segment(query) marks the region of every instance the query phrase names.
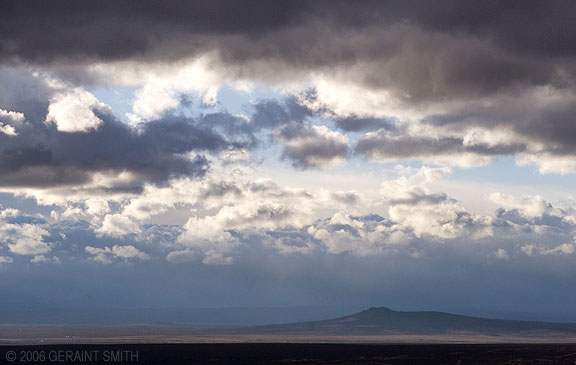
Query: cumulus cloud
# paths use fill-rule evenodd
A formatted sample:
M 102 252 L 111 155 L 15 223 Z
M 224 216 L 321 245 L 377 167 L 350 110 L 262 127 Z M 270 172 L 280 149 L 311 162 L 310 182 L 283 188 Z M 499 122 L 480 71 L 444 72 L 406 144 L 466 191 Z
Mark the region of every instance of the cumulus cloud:
M 573 243 L 566 243 L 551 247 L 547 247 L 543 245 L 529 244 L 521 246 L 521 251 L 529 256 L 540 255 L 549 255 L 558 256 L 571 255 L 576 251 L 575 247 Z
M 509 256 L 507 251 L 503 249 L 497 249 L 494 253 L 494 257 L 498 259 L 506 261 L 509 260 Z
M 207 250 L 201 256 L 196 252 L 192 250 L 184 250 L 180 251 L 175 251 L 171 252 L 166 256 L 166 260 L 172 263 L 177 264 L 192 262 L 197 260 L 202 256 L 202 263 L 208 265 L 229 265 L 233 263 L 233 258 L 230 256 L 226 256 L 225 253 L 220 252 L 217 250 Z
M 177 240 L 181 245 L 196 250 L 204 256 L 203 262 L 216 264 L 231 263 L 231 258 L 226 255 L 239 244 L 238 236 L 234 233 L 238 230 L 266 230 L 289 224 L 297 219 L 289 208 L 282 204 L 274 202 L 258 201 L 253 202 L 245 201 L 239 204 L 221 207 L 215 215 L 201 218 L 192 217 L 184 225 L 184 231 Z M 169 261 L 181 261 L 186 254 L 180 253 L 168 257 Z
M 86 246 L 85 251 L 92 256 L 92 260 L 104 264 L 108 264 L 112 263 L 117 260 L 123 260 L 127 261 L 132 259 L 147 260 L 150 258 L 148 254 L 144 253 L 135 247 L 131 245 L 115 245 L 111 248 L 107 246 L 100 248 L 90 246 Z
M 543 250 L 541 254 L 548 255 L 570 255 L 574 253 L 575 249 L 574 244 L 568 243 L 566 244 L 562 244 L 556 247 L 548 249 Z
M 236 179 L 228 175 L 226 180 L 214 173 L 205 180 L 186 179 L 176 180 L 168 186 L 149 185 L 142 195 L 132 197 L 118 205 L 96 199 L 78 207 L 95 206 L 98 211 L 87 216 L 103 217 L 90 223 L 82 220 L 86 210 L 80 209 L 81 215 L 67 215 L 50 228 L 51 234 L 34 221 L 13 209 L 2 210 L 3 227 L 24 236 L 45 242 L 48 235 L 53 243 L 35 246 L 21 244 L 10 248 L 16 241 L 5 238 L 6 248 L 14 253 L 33 255 L 32 263 L 52 263 L 77 258 L 78 253 L 65 248 L 77 240 L 101 242 L 101 245 L 90 244 L 83 249 L 90 259 L 102 263 L 144 260 L 154 258 L 162 259 L 171 264 L 238 265 L 238 260 L 260 250 L 283 257 L 309 257 L 315 259 L 327 255 L 364 257 L 379 256 L 418 260 L 450 253 L 462 258 L 476 256 L 488 260 L 502 260 L 513 265 L 529 257 L 546 257 L 552 260 L 572 256 L 573 243 L 560 244 L 556 242 L 572 242 L 575 229 L 571 218 L 576 208 L 569 204 L 560 210 L 544 199 L 498 194 L 491 198 L 497 208 L 492 216 L 479 215 L 464 208 L 459 201 L 442 192 L 434 191 L 431 187 L 451 173 L 448 167 L 427 167 L 415 168 L 398 166 L 394 170 L 398 177 L 383 181 L 378 192 L 381 203 L 366 205 L 360 193 L 328 190 L 309 191 L 281 186 L 270 180 Z M 166 226 L 142 223 L 155 215 L 164 214 L 170 216 L 178 211 L 185 224 Z M 106 237 L 114 237 L 118 242 L 110 247 Z M 528 246 L 525 242 L 540 242 Z
M 0 214 L 0 244 L 9 249 L 10 252 L 19 255 L 32 255 L 45 254 L 51 251 L 53 244 L 44 241 L 51 233 L 45 229 L 45 221 L 37 222 L 31 217 L 23 216 L 18 210 L 12 209 L 5 209 Z
M 56 256 L 51 257 L 47 257 L 43 255 L 36 255 L 29 261 L 36 264 L 59 264 L 61 263 L 60 259 Z
M 132 221 L 129 217 L 118 214 L 107 214 L 104 218 L 101 227 L 95 230 L 98 234 L 113 237 L 120 237 L 126 235 L 140 232 L 140 228 L 138 224 Z
M 566 156 L 556 156 L 549 154 L 523 154 L 518 157 L 517 162 L 518 166 L 525 166 L 536 165 L 541 174 L 547 174 L 554 173 L 563 175 L 576 173 L 576 163 L 573 156 L 570 155 Z
M 168 72 L 159 74 L 144 72 L 143 77 L 145 81 L 143 86 L 137 91 L 133 106 L 133 115 L 138 118 L 145 120 L 152 120 L 160 118 L 165 113 L 179 106 L 182 100 L 181 96 L 194 92 L 201 94 L 203 104 L 216 104 L 215 96 L 220 85 L 223 81 L 222 75 L 208 66 L 215 61 L 210 55 L 204 55 L 189 62 L 178 63 L 176 67 L 169 68 Z
M 14 136 L 19 135 L 14 125 L 21 125 L 25 120 L 24 114 L 17 112 L 4 110 L 0 108 L 0 132 L 8 136 Z
M 77 132 L 86 132 L 93 129 L 97 129 L 103 122 L 95 113 L 111 113 L 111 109 L 107 106 L 96 99 L 93 95 L 86 91 L 78 88 L 64 93 L 57 93 L 51 100 L 45 122 L 47 124 L 55 124 L 59 131 L 72 133 Z
M 110 212 L 110 208 L 107 200 L 100 198 L 90 198 L 85 201 L 84 204 L 86 208 L 86 212 L 89 214 L 96 215 L 100 215 L 105 214 Z
M 490 194 L 489 198 L 492 202 L 505 209 L 516 210 L 523 216 L 527 218 L 539 217 L 548 212 L 551 211 L 551 205 L 541 196 L 526 196 L 518 198 L 497 192 Z
M 0 124 L 0 133 L 3 133 L 9 136 L 13 136 L 17 135 L 17 133 L 13 126 Z
M 408 240 L 409 236 L 403 232 L 403 228 L 390 221 L 378 216 L 352 217 L 341 213 L 337 213 L 328 220 L 319 222 L 311 226 L 307 229 L 307 233 L 316 240 L 320 241 L 328 253 L 336 254 L 345 252 L 360 256 L 373 255 L 381 253 L 397 245 L 405 244 Z
M 4 256 L 0 256 L 0 264 L 4 264 L 11 263 L 13 262 L 13 258 L 11 257 Z

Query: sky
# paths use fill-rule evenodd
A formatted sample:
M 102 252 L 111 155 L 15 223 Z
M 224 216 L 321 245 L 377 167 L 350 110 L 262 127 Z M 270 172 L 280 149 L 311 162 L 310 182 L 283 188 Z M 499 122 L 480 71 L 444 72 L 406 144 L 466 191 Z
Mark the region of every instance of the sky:
M 53 0 L 0 2 L 0 308 L 116 307 L 121 308 L 309 306 L 386 306 L 405 310 L 432 309 L 465 312 L 554 314 L 576 321 L 576 119 L 576 3 L 568 1 L 477 2 L 447 1 L 249 1 L 87 2 Z

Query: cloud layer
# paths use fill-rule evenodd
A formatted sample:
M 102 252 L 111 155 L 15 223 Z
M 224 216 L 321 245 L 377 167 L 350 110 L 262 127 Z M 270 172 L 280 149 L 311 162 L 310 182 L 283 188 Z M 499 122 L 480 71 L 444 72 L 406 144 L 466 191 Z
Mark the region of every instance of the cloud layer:
M 484 2 L 472 3 L 453 0 L 388 2 L 376 1 L 172 1 L 159 3 L 57 1 L 0 2 L 0 270 L 13 278 L 45 274 L 75 288 L 90 287 L 88 277 L 104 278 L 113 286 L 115 275 L 132 275 L 134 298 L 145 296 L 144 278 L 155 284 L 166 273 L 166 280 L 149 294 L 148 300 L 164 291 L 185 304 L 194 285 L 210 303 L 240 303 L 237 298 L 257 298 L 265 303 L 276 297 L 303 303 L 321 288 L 321 301 L 403 297 L 408 304 L 420 292 L 431 301 L 468 295 L 495 298 L 518 291 L 517 304 L 537 292 L 556 293 L 550 282 L 573 284 L 576 224 L 576 206 L 568 188 L 576 171 L 575 4 L 563 1 Z M 32 295 L 9 280 L 0 287 L 26 298 Z M 91 274 L 77 280 L 78 272 Z M 510 169 L 520 177 L 507 177 Z

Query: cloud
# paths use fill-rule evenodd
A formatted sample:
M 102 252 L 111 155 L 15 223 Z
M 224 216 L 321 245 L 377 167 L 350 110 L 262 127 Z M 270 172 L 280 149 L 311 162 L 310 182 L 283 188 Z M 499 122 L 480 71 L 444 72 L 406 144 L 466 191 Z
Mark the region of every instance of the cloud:
M 20 125 L 25 122 L 25 118 L 23 114 L 17 112 L 4 110 L 0 108 L 0 132 L 8 136 L 14 136 L 19 135 L 14 125 Z
M 59 131 L 71 133 L 78 132 L 86 132 L 93 129 L 97 129 L 103 122 L 95 113 L 95 111 L 99 113 L 112 113 L 111 109 L 106 105 L 100 102 L 91 94 L 84 90 L 76 88 L 65 93 L 58 93 L 51 100 L 45 122 L 47 124 L 55 124 Z
M 521 247 L 521 251 L 525 253 L 526 255 L 531 256 L 537 255 L 558 256 L 572 255 L 576 250 L 576 249 L 573 243 L 565 243 L 554 247 L 546 247 L 542 245 L 527 244 Z
M 251 202 L 245 201 L 233 206 L 222 206 L 215 215 L 202 218 L 191 217 L 184 225 L 184 231 L 177 240 L 180 244 L 201 253 L 204 257 L 203 262 L 209 264 L 232 263 L 231 258 L 227 255 L 240 243 L 236 232 L 240 230 L 251 230 L 274 229 L 279 226 L 288 225 L 295 220 L 290 209 L 281 204 L 273 202 Z M 189 256 L 188 252 L 184 253 L 180 252 L 168 257 L 169 261 L 181 261 Z
M 73 295 L 69 302 L 121 296 L 97 295 L 90 289 L 119 286 L 117 293 L 133 294 L 135 304 L 146 295 L 161 304 L 237 301 L 253 304 L 260 301 L 306 302 L 313 292 L 323 302 L 393 300 L 399 293 L 418 292 L 424 298 L 517 298 L 511 305 L 527 302 L 540 285 L 543 293 L 569 293 L 556 283 L 574 284 L 576 205 L 560 191 L 523 195 L 530 187 L 499 186 L 495 173 L 509 160 L 487 169 L 452 174 L 451 166 L 468 168 L 486 165 L 502 156 L 513 156 L 517 165 L 534 167 L 542 173 L 575 174 L 576 46 L 575 6 L 566 2 L 523 1 L 522 5 L 493 1 L 473 3 L 454 0 L 386 2 L 368 0 L 344 1 L 239 2 L 227 0 L 204 2 L 173 1 L 160 5 L 144 1 L 133 7 L 118 1 L 87 3 L 65 0 L 46 2 L 0 2 L 0 193 L 4 207 L 0 212 L 0 263 L 8 278 L 0 283 L 1 292 L 24 293 L 26 299 Z M 479 191 L 465 180 L 478 175 L 487 180 Z M 157 295 L 150 296 L 141 284 L 160 283 Z M 67 290 L 44 289 L 47 278 Z M 192 294 L 181 290 L 183 284 L 196 288 Z M 278 158 L 295 168 L 278 167 Z M 112 264 L 104 268 L 88 261 Z
M 197 253 L 191 250 L 183 250 L 179 251 L 175 251 L 171 252 L 166 256 L 166 260 L 172 263 L 176 263 L 176 264 L 189 262 L 194 261 L 198 258 L 198 257 Z
M 104 218 L 101 227 L 96 230 L 97 234 L 113 237 L 120 237 L 126 235 L 140 232 L 140 227 L 128 217 L 117 214 L 107 214 Z
M 396 226 L 391 222 L 379 216 L 352 217 L 341 213 L 337 213 L 328 220 L 317 222 L 307 229 L 307 233 L 324 246 L 327 252 L 332 254 L 349 253 L 360 256 L 376 255 L 381 254 L 398 245 L 404 244 L 408 241 L 409 237 L 400 227 Z
M 89 214 L 96 215 L 100 215 L 105 214 L 110 212 L 110 208 L 108 203 L 105 199 L 99 198 L 90 198 L 85 201 L 84 204 L 86 207 L 86 212 Z
M 497 249 L 494 254 L 494 256 L 498 259 L 506 261 L 509 260 L 509 256 L 507 251 L 503 249 Z
M 366 156 L 374 160 L 383 162 L 408 159 L 415 159 L 426 160 L 464 167 L 483 165 L 490 161 L 492 156 L 512 154 L 522 150 L 522 146 L 508 145 L 499 145 L 493 146 L 485 144 L 468 144 L 464 138 L 454 137 L 442 137 L 434 138 L 424 136 L 396 135 L 381 131 L 367 133 L 360 138 L 355 148 L 355 152 Z
M 354 61 L 385 66 L 387 71 L 412 70 L 408 73 L 373 73 L 371 79 L 363 78 L 366 83 L 377 83 L 391 80 L 404 83 L 404 89 L 418 88 L 419 93 L 449 90 L 464 92 L 472 89 L 472 80 L 481 83 L 474 88 L 482 90 L 493 89 L 524 80 L 535 82 L 554 77 L 554 67 L 538 62 L 540 57 L 555 60 L 575 54 L 570 41 L 573 30 L 569 5 L 567 10 L 561 3 L 541 4 L 530 2 L 523 6 L 522 21 L 517 21 L 517 9 L 507 4 L 461 4 L 453 0 L 441 4 L 408 2 L 397 4 L 368 1 L 353 5 L 342 2 L 298 2 L 282 5 L 282 11 L 278 11 L 276 4 L 257 3 L 240 6 L 231 1 L 218 1 L 210 5 L 175 1 L 161 11 L 154 5 L 148 4 L 132 7 L 114 3 L 96 4 L 86 7 L 67 1 L 58 1 L 48 7 L 11 4 L 3 8 L 1 54 L 4 60 L 20 59 L 31 62 L 114 60 L 137 58 L 173 60 L 215 50 L 229 63 L 256 63 L 273 58 L 294 68 L 348 65 Z M 73 32 L 65 19 L 82 17 L 89 13 L 81 32 Z M 30 17 L 36 20 L 28 25 L 29 32 L 21 32 L 22 20 Z M 523 31 L 525 24 L 531 24 L 531 38 Z M 123 20 L 128 17 L 133 20 L 130 27 Z M 338 32 L 333 32 L 333 24 L 338 24 Z M 60 9 L 67 9 L 66 18 Z M 458 52 L 459 46 L 468 52 Z M 417 87 L 418 75 L 422 81 Z M 61 39 L 67 39 L 64 47 Z M 426 65 L 432 61 L 433 67 Z
M 44 263 L 43 264 L 49 263 L 54 264 L 59 264 L 61 263 L 60 259 L 56 256 L 50 257 L 50 258 L 43 255 L 36 255 L 29 261 L 36 264 Z
M 0 264 L 4 264 L 11 263 L 13 262 L 13 258 L 11 257 L 4 256 L 0 256 Z
M 576 162 L 572 155 L 564 156 L 556 156 L 544 153 L 542 154 L 523 154 L 518 157 L 517 162 L 518 166 L 525 166 L 536 165 L 541 174 L 547 174 L 554 173 L 563 175 L 576 173 Z
M 380 191 L 389 204 L 388 213 L 391 220 L 408 229 L 417 237 L 428 236 L 442 238 L 454 238 L 470 234 L 483 235 L 490 234 L 490 229 L 486 230 L 485 218 L 473 215 L 462 207 L 457 200 L 449 198 L 446 194 L 430 192 L 428 188 L 429 183 L 442 178 L 452 171 L 447 168 L 432 168 L 424 166 L 417 170 L 409 169 L 400 169 L 401 176 L 396 179 L 389 180 L 382 183 Z
M 543 172 L 571 173 L 575 168 L 568 162 L 573 154 L 572 131 L 574 69 L 571 58 L 576 52 L 570 41 L 576 31 L 571 24 L 572 6 L 556 2 L 544 5 L 531 1 L 522 7 L 522 21 L 517 21 L 517 8 L 497 3 L 463 5 L 453 0 L 443 0 L 441 6 L 427 4 L 395 4 L 364 1 L 353 6 L 344 2 L 297 2 L 284 5 L 279 13 L 272 4 L 253 4 L 240 7 L 227 0 L 208 5 L 175 1 L 159 15 L 156 6 L 145 4 L 129 10 L 120 4 L 80 6 L 59 0 L 49 7 L 11 5 L 4 9 L 0 53 L 13 63 L 31 64 L 47 70 L 74 85 L 120 85 L 138 88 L 132 110 L 135 121 L 149 121 L 163 118 L 178 107 L 187 93 L 199 93 L 203 104 L 213 104 L 220 85 L 245 83 L 269 85 L 291 91 L 305 89 L 306 98 L 289 98 L 283 103 L 273 100 L 252 102 L 255 114 L 250 126 L 237 124 L 226 130 L 276 128 L 291 122 L 299 122 L 315 113 L 333 119 L 336 126 L 346 132 L 369 132 L 357 143 L 357 152 L 379 161 L 414 159 L 466 167 L 488 164 L 494 156 L 523 154 L 521 163 L 536 163 Z M 51 95 L 53 113 L 48 116 L 63 131 L 87 130 L 106 122 L 91 109 L 101 104 L 76 89 Z M 49 31 L 17 31 L 28 17 L 36 19 L 29 27 L 48 26 Z M 67 19 L 83 18 L 83 32 L 70 32 Z M 64 116 L 71 107 L 81 116 L 73 122 Z M 70 179 L 81 179 L 77 171 L 59 172 Z M 483 139 L 472 138 L 471 133 L 491 135 Z M 296 158 L 295 164 L 307 168 L 306 161 Z M 129 30 L 122 18 L 131 18 Z M 58 11 L 66 7 L 66 20 Z M 266 14 L 268 18 L 254 18 L 254 14 Z M 515 137 L 506 143 L 501 135 Z M 322 161 L 311 165 L 327 165 Z
M 350 117 L 336 119 L 335 122 L 338 127 L 339 128 L 344 131 L 351 132 L 366 131 L 384 129 L 395 129 L 394 121 L 390 119 L 382 118 L 361 118 L 354 116 L 348 116 Z
M 275 131 L 274 135 L 284 146 L 283 157 L 292 160 L 295 167 L 304 168 L 328 168 L 346 159 L 349 152 L 348 140 L 346 136 L 338 132 L 331 130 L 325 126 L 317 126 L 305 124 L 293 123 Z
M 16 211 L 12 211 L 10 215 L 0 221 L 0 243 L 4 245 L 13 253 L 19 255 L 35 255 L 49 253 L 52 249 L 52 244 L 44 241 L 44 239 L 51 234 L 45 228 L 40 225 L 28 223 L 21 223 L 9 218 L 21 215 Z
M 254 143 L 251 131 L 246 120 L 224 113 L 207 114 L 200 118 L 190 118 L 182 116 L 168 116 L 159 120 L 151 120 L 136 127 L 129 126 L 117 119 L 110 110 L 88 93 L 77 88 L 68 88 L 59 84 L 55 87 L 49 86 L 49 78 L 17 75 L 25 80 L 32 78 L 36 81 L 30 86 L 29 101 L 21 106 L 27 118 L 24 122 L 20 112 L 9 114 L 18 133 L 14 135 L 0 134 L 0 186 L 9 187 L 50 188 L 61 186 L 79 186 L 104 191 L 138 191 L 144 183 L 162 183 L 176 176 L 202 176 L 210 164 L 203 154 L 207 152 L 217 153 L 231 149 L 240 150 L 250 148 Z M 15 94 L 14 89 L 3 96 Z M 38 114 L 42 119 L 33 119 Z M 239 132 L 242 126 L 245 132 Z
M 132 259 L 147 260 L 150 258 L 147 254 L 142 252 L 135 247 L 131 245 L 115 245 L 111 248 L 107 246 L 103 248 L 99 248 L 90 246 L 85 246 L 85 251 L 92 256 L 92 260 L 104 264 L 110 264 L 117 260 L 122 259 L 127 261 Z
M 490 201 L 505 209 L 517 210 L 523 217 L 527 218 L 540 217 L 546 213 L 551 212 L 551 205 L 541 196 L 526 196 L 519 198 L 496 192 L 489 196 Z
M 295 96 L 286 96 L 282 102 L 275 99 L 269 99 L 257 100 L 252 103 L 254 111 L 251 122 L 254 125 L 259 128 L 272 128 L 288 124 L 291 122 L 302 122 L 305 118 L 313 115 L 312 111 L 308 109 L 306 105 Z
M 574 253 L 575 249 L 574 244 L 566 243 L 568 244 L 562 244 L 556 247 L 550 249 L 546 249 L 542 251 L 542 254 L 547 255 L 570 255 Z
M 191 262 L 196 261 L 201 256 L 203 256 L 202 263 L 206 265 L 229 265 L 233 264 L 233 258 L 215 250 L 208 250 L 201 255 L 196 252 L 192 250 L 184 250 L 180 251 L 175 251 L 171 252 L 166 256 L 166 260 L 170 262 L 175 264 L 179 264 Z
M 152 120 L 161 118 L 165 113 L 180 106 L 183 96 L 194 92 L 200 94 L 202 105 L 211 105 L 216 104 L 216 96 L 219 87 L 224 81 L 222 74 L 210 67 L 210 63 L 215 63 L 214 57 L 208 54 L 194 59 L 188 62 L 183 62 L 168 67 L 167 71 L 156 73 L 146 70 L 137 70 L 140 84 L 143 78 L 144 83 L 136 93 L 133 105 L 133 117 L 144 120 Z

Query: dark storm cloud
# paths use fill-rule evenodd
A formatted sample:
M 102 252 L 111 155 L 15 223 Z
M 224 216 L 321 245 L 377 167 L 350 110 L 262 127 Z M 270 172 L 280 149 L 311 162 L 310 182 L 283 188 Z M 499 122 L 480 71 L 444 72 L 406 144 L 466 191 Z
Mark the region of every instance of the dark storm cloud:
M 576 113 L 576 105 L 573 92 L 550 97 L 551 101 L 546 102 L 537 96 L 527 95 L 519 97 L 515 100 L 504 98 L 490 107 L 467 106 L 456 110 L 448 110 L 445 114 L 431 115 L 423 119 L 423 123 L 429 124 L 454 131 L 464 131 L 468 128 L 478 127 L 490 130 L 508 130 L 513 132 L 515 140 L 508 143 L 517 145 L 516 147 L 500 148 L 490 148 L 490 153 L 510 154 L 523 151 L 522 144 L 528 146 L 532 143 L 536 142 L 540 145 L 539 150 L 553 155 L 572 155 L 576 153 L 576 125 L 573 120 Z
M 130 172 L 135 174 L 137 179 L 133 184 L 122 188 L 139 189 L 144 182 L 161 183 L 178 176 L 202 176 L 208 167 L 208 161 L 201 153 L 205 151 L 219 151 L 232 146 L 244 146 L 243 142 L 235 141 L 232 137 L 217 133 L 213 127 L 203 124 L 197 120 L 180 117 L 168 117 L 141 125 L 139 132 L 117 120 L 113 115 L 98 114 L 103 122 L 97 129 L 87 133 L 64 133 L 57 131 L 55 126 L 49 127 L 39 123 L 35 125 L 28 123 L 27 127 L 17 136 L 0 135 L 0 186 L 46 186 L 88 183 L 95 172 L 113 173 Z M 205 117 L 212 121 L 225 119 L 222 114 Z M 189 153 L 198 155 L 190 159 Z
M 35 60 L 57 57 L 94 57 L 102 59 L 120 59 L 151 53 L 172 36 L 196 35 L 240 35 L 258 40 L 261 36 L 319 21 L 337 24 L 345 29 L 362 29 L 373 26 L 384 27 L 393 22 L 408 22 L 428 30 L 490 36 L 503 45 L 528 54 L 546 54 L 554 56 L 575 55 L 576 27 L 574 20 L 576 5 L 569 1 L 527 1 L 512 3 L 492 0 L 479 3 L 466 3 L 455 0 L 425 1 L 322 1 L 253 1 L 241 3 L 232 0 L 202 1 L 133 2 L 103 1 L 92 3 L 65 0 L 37 1 L 3 1 L 0 13 L 3 55 Z M 280 54 L 299 50 L 298 43 L 289 47 L 277 47 Z M 193 52 L 197 45 L 189 44 L 183 48 Z
M 394 2 L 390 1 L 252 1 L 245 3 L 234 1 L 171 1 L 162 3 L 105 1 L 93 2 L 55 1 L 7 1 L 0 3 L 0 62 L 42 65 L 77 83 L 94 82 L 84 66 L 100 61 L 130 60 L 139 62 L 170 61 L 212 52 L 232 78 L 289 80 L 294 75 L 308 75 L 313 72 L 360 85 L 369 90 L 384 89 L 403 104 L 413 106 L 430 102 L 474 101 L 483 98 L 516 93 L 527 88 L 550 86 L 559 90 L 569 90 L 575 86 L 576 26 L 576 4 L 566 1 L 524 1 L 520 3 L 490 1 L 469 3 L 455 0 Z M 389 138 L 387 134 L 364 136 L 358 143 L 357 152 L 369 155 L 404 157 L 467 152 L 485 155 L 512 154 L 527 150 L 525 145 L 536 139 L 550 146 L 550 154 L 572 154 L 574 132 L 570 122 L 570 110 L 544 114 L 535 109 L 531 117 L 499 118 L 529 140 L 513 141 L 505 145 L 464 145 L 461 137 L 432 138 L 424 137 Z M 254 131 L 261 129 L 271 129 L 319 115 L 323 110 L 312 111 L 293 98 L 281 102 L 270 100 L 255 103 L 251 126 L 226 113 L 203 117 L 212 134 L 229 136 L 237 145 L 256 146 Z M 370 117 L 369 109 L 364 116 L 333 117 L 336 126 L 345 132 L 394 130 L 393 120 Z M 81 181 L 83 173 L 67 166 L 50 179 Z M 310 160 L 302 157 L 302 148 L 289 147 L 283 154 L 302 167 L 310 165 Z M 331 151 L 310 145 L 305 148 L 320 159 L 343 154 L 342 145 Z M 45 143 L 40 141 L 21 153 L 46 158 Z M 480 111 L 481 127 L 489 128 L 500 123 Z M 165 163 L 171 171 L 186 171 L 179 161 Z M 462 129 L 474 123 L 443 123 L 449 129 Z M 462 122 L 461 114 L 441 116 Z M 11 104 L 25 103 L 25 94 Z M 34 113 L 39 116 L 45 105 L 40 105 Z
M 255 133 L 262 127 L 251 121 L 223 112 L 202 114 L 197 117 L 185 117 L 178 114 L 165 114 L 162 118 L 141 124 L 135 129 L 117 119 L 109 108 L 91 108 L 94 115 L 102 123 L 93 129 L 77 133 L 67 133 L 58 130 L 57 125 L 45 123 L 50 104 L 61 90 L 50 88 L 42 77 L 34 77 L 21 68 L 0 68 L 0 109 L 22 113 L 24 120 L 18 122 L 2 121 L 14 126 L 17 133 L 14 137 L 0 132 L 0 186 L 25 186 L 48 187 L 60 185 L 84 185 L 91 181 L 94 173 L 100 172 L 112 175 L 127 172 L 134 174 L 134 181 L 129 182 L 115 181 L 112 189 L 138 191 L 145 182 L 161 184 L 171 178 L 181 176 L 202 176 L 209 166 L 209 161 L 202 155 L 207 152 L 217 152 L 231 148 L 253 149 L 258 143 Z
M 572 58 L 576 53 L 576 4 L 566 1 L 527 1 L 516 3 L 495 1 L 473 2 L 447 1 L 275 1 L 171 1 L 162 3 L 105 1 L 91 2 L 57 1 L 4 1 L 0 6 L 0 59 L 5 62 L 22 61 L 44 64 L 90 62 L 97 60 L 172 60 L 215 50 L 227 65 L 240 66 L 239 72 L 249 76 L 283 74 L 289 70 L 313 70 L 326 71 L 333 67 L 362 65 L 361 69 L 352 72 L 356 81 L 375 88 L 384 87 L 415 100 L 456 96 L 476 96 L 519 85 L 563 85 L 573 81 L 574 68 Z M 275 63 L 266 66 L 262 61 Z
M 202 127 L 206 130 L 212 130 L 224 136 L 228 137 L 231 141 L 230 146 L 239 147 L 252 147 L 257 146 L 258 142 L 254 134 L 258 129 L 253 123 L 249 123 L 244 119 L 228 113 L 222 112 L 202 114 L 199 119 Z
M 314 115 L 313 111 L 310 110 L 299 102 L 293 97 L 288 97 L 281 101 L 271 99 L 259 100 L 253 104 L 254 112 L 252 118 L 252 125 L 257 128 L 271 128 L 286 124 L 290 122 L 301 122 L 306 118 Z
M 275 132 L 275 137 L 284 144 L 283 157 L 292 160 L 295 167 L 302 168 L 323 168 L 328 167 L 338 160 L 346 158 L 349 151 L 349 147 L 347 141 L 344 136 L 335 132 L 329 130 L 325 127 L 316 128 L 305 123 L 298 123 L 294 122 L 283 127 Z
M 363 136 L 359 139 L 354 152 L 378 159 L 411 158 L 416 158 L 425 156 L 448 155 L 452 154 L 471 153 L 479 155 L 492 156 L 510 154 L 514 154 L 525 150 L 526 146 L 519 143 L 490 145 L 483 144 L 465 145 L 463 138 L 453 137 L 446 137 L 436 138 L 421 136 L 395 136 L 385 133 L 371 133 Z
M 548 152 L 558 155 L 574 155 L 576 152 L 576 125 L 575 121 L 576 111 L 576 102 L 574 104 L 554 110 L 549 110 L 539 115 L 536 115 L 531 118 L 527 118 L 526 123 L 520 123 L 516 126 L 516 130 L 522 135 L 526 136 L 533 140 L 539 141 L 545 144 Z
M 394 122 L 392 119 L 374 118 L 358 118 L 360 117 L 352 117 L 337 119 L 335 121 L 337 127 L 344 131 L 349 132 L 367 131 L 380 129 L 384 129 L 391 130 L 395 129 Z
M 252 119 L 255 126 L 266 128 L 274 127 L 280 125 L 284 124 L 290 121 L 291 117 L 289 111 L 282 105 L 278 101 L 274 100 L 263 100 L 258 102 L 253 105 L 255 111 L 254 115 Z

